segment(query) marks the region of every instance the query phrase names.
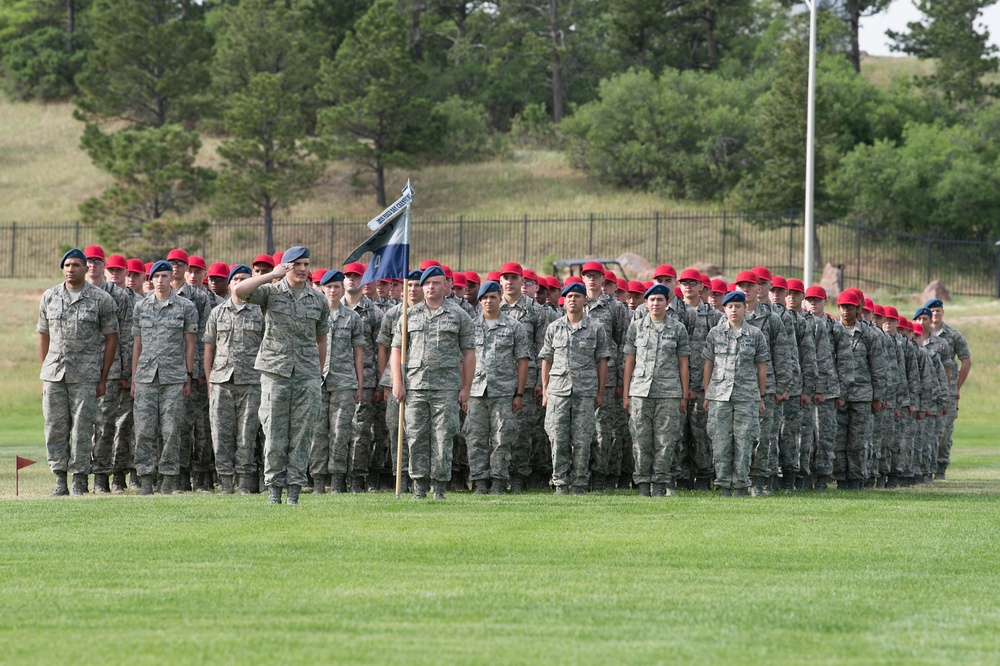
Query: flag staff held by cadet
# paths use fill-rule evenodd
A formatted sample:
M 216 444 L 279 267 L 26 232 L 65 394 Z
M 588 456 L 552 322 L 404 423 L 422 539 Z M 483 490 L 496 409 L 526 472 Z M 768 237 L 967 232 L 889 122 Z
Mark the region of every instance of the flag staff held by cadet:
M 370 221 L 367 226 L 375 232 L 368 239 L 354 250 L 344 262 L 345 265 L 358 259 L 367 252 L 373 253 L 362 280 L 363 284 L 385 278 L 403 279 L 402 313 L 401 317 L 402 345 L 400 349 L 401 363 L 405 365 L 407 346 L 407 325 L 411 203 L 414 192 L 408 180 L 399 199 Z M 399 400 L 400 406 L 397 427 L 396 477 L 395 491 L 398 500 L 402 495 L 402 462 L 404 427 L 404 400 Z

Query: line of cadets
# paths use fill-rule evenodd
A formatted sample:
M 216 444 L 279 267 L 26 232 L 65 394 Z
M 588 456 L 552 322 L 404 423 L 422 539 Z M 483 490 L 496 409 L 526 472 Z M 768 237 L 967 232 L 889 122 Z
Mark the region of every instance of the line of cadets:
M 447 302 L 460 307 L 474 331 L 475 367 L 462 407 L 462 426 L 445 432 L 453 446 L 429 467 L 449 466 L 448 488 L 498 494 L 552 486 L 561 494 L 635 487 L 642 496 L 668 496 L 679 488 L 742 496 L 810 489 L 894 487 L 945 478 L 959 390 L 971 363 L 964 337 L 943 322 L 943 304 L 933 300 L 917 311 L 914 322 L 850 289 L 837 298 L 838 319 L 828 313 L 825 290 L 771 275 L 765 266 L 741 273 L 731 285 L 688 268 L 678 276 L 670 265 L 657 266 L 652 282 L 624 281 L 595 261 L 583 265 L 582 277 L 544 277 L 511 261 L 482 281 L 476 272 L 461 273 L 428 259 L 410 274 L 409 305 L 423 302 L 422 274 L 435 267 L 447 278 Z M 169 253 L 161 287 L 195 306 L 184 331 L 191 342 L 171 352 L 192 357 L 189 387 L 171 403 L 161 394 L 148 420 L 130 388 L 142 346 L 123 334 L 96 417 L 88 473 L 74 472 L 73 494 L 87 493 L 87 473 L 94 475 L 94 492 L 123 492 L 130 484 L 142 493 L 187 491 L 257 493 L 263 488 L 266 449 L 261 426 L 260 372 L 253 369 L 265 332 L 261 308 L 237 298 L 230 288 L 247 278 L 267 274 L 282 261 L 281 253 L 257 256 L 250 265 L 210 264 L 177 248 Z M 314 492 L 366 492 L 393 488 L 399 405 L 393 384 L 407 384 L 405 367 L 394 378 L 390 362 L 393 347 L 399 347 L 402 279 L 361 285 L 366 266 L 355 262 L 341 271 L 313 270 L 311 279 L 333 312 L 322 355 L 324 388 L 309 451 L 309 481 Z M 154 301 L 154 265 L 86 247 L 87 281 L 113 297 L 118 329 L 140 336 L 148 318 L 140 304 Z M 67 494 L 64 472 L 50 449 L 50 465 L 57 474 L 57 494 Z M 178 453 L 164 458 L 164 434 L 181 442 Z M 434 478 L 434 497 L 443 498 L 447 478 Z M 428 489 L 415 475 L 414 496 L 424 497 Z M 414 474 L 407 445 L 402 464 Z M 407 428 L 420 431 L 425 424 L 415 419 Z

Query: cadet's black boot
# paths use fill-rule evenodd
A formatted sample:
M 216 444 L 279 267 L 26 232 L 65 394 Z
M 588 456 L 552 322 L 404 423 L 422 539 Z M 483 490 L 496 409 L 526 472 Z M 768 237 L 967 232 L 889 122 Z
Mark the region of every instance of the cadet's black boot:
M 710 479 L 706 477 L 696 477 L 695 486 L 695 490 L 704 492 L 710 490 Z
M 488 482 L 487 480 L 474 480 L 473 483 L 473 493 L 477 495 L 485 495 L 489 493 Z
M 427 493 L 429 486 L 429 480 L 426 478 L 413 479 L 413 498 L 416 500 L 421 500 L 426 499 Z
M 795 476 L 789 473 L 785 475 L 782 479 L 782 491 L 787 494 L 792 494 L 795 490 Z
M 446 483 L 441 481 L 434 481 L 432 485 L 433 487 L 433 499 L 438 500 L 445 500 L 445 487 Z
M 50 496 L 69 496 L 69 490 L 67 484 L 67 471 L 55 471 L 56 479 L 56 485 Z
M 188 492 L 192 490 L 191 477 L 190 470 L 186 468 L 181 468 L 177 488 L 181 492 Z
M 513 474 L 510 481 L 511 489 L 511 493 L 516 495 L 523 494 L 524 490 L 525 482 L 524 476 L 520 474 Z
M 555 486 L 554 494 L 559 495 L 569 495 L 569 488 L 564 485 Z
M 828 489 L 829 483 L 831 479 L 827 476 L 819 476 L 816 481 L 815 488 L 816 492 L 826 492 Z
M 765 482 L 767 481 L 766 477 L 756 476 L 751 478 L 751 495 L 754 497 L 760 497 L 764 495 Z
M 573 485 L 572 488 L 572 494 L 578 496 L 586 496 L 586 487 L 582 485 Z
M 605 490 L 615 490 L 617 487 L 618 475 L 612 475 L 610 474 L 605 477 Z
M 139 487 L 138 495 L 143 496 L 148 496 L 153 494 L 154 476 L 152 475 L 148 475 L 141 477 L 138 487 Z
M 88 474 L 73 473 L 73 483 L 71 491 L 71 494 L 75 496 L 80 495 L 84 495 L 88 493 Z
M 617 485 L 618 489 L 623 490 L 631 488 L 632 475 L 627 473 L 623 473 L 618 479 Z
M 287 505 L 297 505 L 301 489 L 301 486 L 295 485 L 289 485 L 287 492 Z
M 490 492 L 491 495 L 504 495 L 506 490 L 507 483 L 506 479 L 497 478 L 493 478 L 491 483 Z
M 113 493 L 118 494 L 124 493 L 126 489 L 126 481 L 124 472 L 115 472 L 113 475 L 112 485 L 111 489 Z
M 604 492 L 605 488 L 605 476 L 600 474 L 592 476 L 591 485 L 591 492 Z M 574 489 L 574 494 L 578 494 L 575 491 Z
M 721 488 L 720 491 L 720 495 L 723 497 L 732 497 L 733 493 L 732 489 L 728 488 Z
M 313 494 L 324 494 L 326 491 L 326 474 L 318 474 L 313 476 Z
M 94 494 L 106 494 L 110 493 L 108 474 L 94 474 Z
M 777 492 L 780 487 L 780 480 L 778 474 L 771 474 L 768 481 L 764 489 L 769 492 Z
M 733 490 L 733 496 L 737 498 L 745 498 L 747 495 L 747 489 L 744 487 L 740 487 Z
M 178 488 L 177 484 L 178 482 L 178 476 L 174 475 L 163 475 L 162 485 L 159 493 L 165 495 L 178 494 L 181 492 Z
M 937 480 L 946 480 L 946 465 L 939 465 L 935 478 Z
M 196 472 L 194 473 L 193 486 L 194 492 L 206 493 L 210 492 L 209 487 L 209 472 Z
M 667 484 L 663 483 L 651 483 L 650 488 L 650 497 L 665 497 L 666 495 Z
M 640 482 L 638 485 L 638 495 L 644 497 L 651 497 L 651 482 Z
M 894 489 L 900 487 L 900 478 L 895 475 L 890 475 L 887 479 L 884 487 L 888 489 Z
M 351 492 L 354 493 L 362 493 L 366 492 L 365 477 L 357 476 L 352 479 Z
M 346 493 L 346 476 L 343 474 L 333 474 L 331 481 L 331 492 L 334 494 L 339 494 Z
M 280 505 L 282 502 L 282 494 L 283 488 L 277 485 L 273 485 L 269 487 L 269 505 Z
M 226 495 L 234 494 L 234 480 L 232 475 L 220 475 L 220 494 L 228 494 Z

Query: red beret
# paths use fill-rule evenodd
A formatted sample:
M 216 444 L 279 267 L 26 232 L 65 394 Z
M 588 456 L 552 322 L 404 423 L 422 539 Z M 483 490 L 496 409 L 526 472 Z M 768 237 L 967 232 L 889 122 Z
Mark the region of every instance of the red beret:
M 525 280 L 530 280 L 535 282 L 539 282 L 537 274 L 533 271 L 529 269 L 523 269 L 523 276 Z
M 712 279 L 711 282 L 711 287 L 712 293 L 717 293 L 724 294 L 728 292 L 728 287 L 725 281 L 721 279 Z
M 772 277 L 771 273 L 767 267 L 763 266 L 757 266 L 752 269 L 752 272 L 758 277 L 758 281 L 763 280 L 771 281 Z
M 614 271 L 609 270 L 605 270 L 604 273 L 605 280 L 608 281 L 617 283 L 617 276 Z
M 584 284 L 582 278 L 578 276 L 570 276 L 564 281 L 564 286 L 571 284 Z
M 636 281 L 629 281 L 627 291 L 630 293 L 645 294 L 646 288 L 642 282 Z
M 465 276 L 468 283 L 481 284 L 482 282 L 480 276 L 474 271 L 465 271 Z
M 418 269 L 422 271 L 432 266 L 442 266 L 437 260 L 431 259 L 426 259 L 421 262 Z
M 499 281 L 501 277 L 501 273 L 498 271 L 493 271 L 488 273 L 486 280 L 489 281 Z
M 452 275 L 454 283 L 454 286 L 463 287 L 468 287 L 468 282 L 466 277 L 463 272 L 454 272 Z
M 891 306 L 885 306 L 884 310 L 884 314 L 886 318 L 891 319 L 900 320 L 899 316 L 898 311 L 895 307 Z
M 352 262 L 343 267 L 343 273 L 346 275 L 351 274 L 364 275 L 365 271 L 365 266 L 359 262 Z
M 838 296 L 837 303 L 838 306 L 843 305 L 859 306 L 859 300 L 856 294 L 851 290 L 846 290 Z
M 869 311 L 874 311 L 874 304 L 871 298 L 865 298 L 864 301 L 864 310 Z
M 627 292 L 628 290 L 629 282 L 623 278 L 619 278 L 616 280 L 617 284 L 617 291 L 623 291 Z
M 885 316 L 885 308 L 881 305 L 875 304 L 873 308 L 874 314 L 880 316 Z

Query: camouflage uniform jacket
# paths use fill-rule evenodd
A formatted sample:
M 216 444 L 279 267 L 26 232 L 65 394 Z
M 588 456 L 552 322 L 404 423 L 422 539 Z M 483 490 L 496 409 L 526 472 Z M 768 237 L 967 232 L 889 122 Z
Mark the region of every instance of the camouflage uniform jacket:
M 193 375 L 195 379 L 203 378 L 203 336 L 212 307 L 208 294 L 200 288 L 186 283 L 174 292 L 194 303 L 198 319 L 198 325 L 195 348 L 195 364 Z
M 703 392 L 703 381 L 704 359 L 702 351 L 710 330 L 716 326 L 722 318 L 722 314 L 707 304 L 702 303 L 696 309 L 697 318 L 693 334 L 689 332 L 689 340 L 691 351 L 689 362 L 689 389 L 699 395 Z
M 745 322 L 759 329 L 763 332 L 768 345 L 769 357 L 767 361 L 767 394 L 779 394 L 792 391 L 793 385 L 793 378 L 792 367 L 798 365 L 798 360 L 794 354 L 787 337 L 783 323 L 770 304 L 758 302 L 753 311 L 746 313 Z M 719 326 L 728 323 L 723 318 Z
M 679 370 L 678 358 L 687 356 L 690 360 L 692 350 L 686 328 L 677 320 L 667 317 L 658 325 L 647 315 L 641 319 L 632 321 L 628 329 L 624 346 L 624 356 L 635 356 L 635 365 L 628 390 L 628 396 L 659 399 L 666 398 L 684 398 Z
M 960 364 L 955 362 L 956 356 L 960 361 L 971 357 L 967 343 L 963 335 L 957 330 L 944 323 L 939 332 L 932 332 L 931 336 L 943 338 L 948 342 L 949 348 L 949 354 L 942 360 L 950 370 L 951 376 L 950 389 L 952 397 L 958 396 L 958 387 L 957 382 L 960 368 Z
M 522 324 L 513 318 L 501 313 L 492 328 L 481 313 L 472 321 L 475 329 L 476 370 L 473 380 L 470 395 L 476 397 L 492 397 L 513 396 L 517 391 L 517 367 L 519 359 L 531 359 L 534 355 L 534 350 L 530 343 L 526 332 Z
M 884 390 L 882 399 L 889 403 L 889 407 L 898 407 L 897 399 L 899 390 L 899 378 L 900 370 L 894 345 L 885 331 L 871 322 L 865 322 L 876 334 L 882 347 L 882 353 L 884 361 L 885 373 L 883 377 Z
M 816 393 L 816 387 L 818 379 L 816 343 L 811 327 L 804 314 L 784 308 L 784 319 L 791 324 L 791 335 L 794 335 L 801 374 L 801 395 L 812 395 Z
M 846 391 L 841 394 L 840 399 L 851 402 L 868 402 L 885 400 L 888 377 L 883 343 L 874 326 L 865 323 L 858 319 L 854 327 L 853 333 L 849 330 L 853 363 L 852 371 L 846 382 Z
M 853 355 L 851 351 L 851 342 L 846 330 L 839 321 L 823 313 L 819 316 L 808 315 L 807 321 L 812 325 L 814 331 L 815 347 L 817 351 L 817 383 L 816 392 L 824 395 L 826 399 L 835 399 L 845 394 L 847 390 L 847 382 L 853 371 Z
M 330 310 L 329 321 L 328 345 L 323 385 L 326 391 L 347 390 L 357 389 L 358 380 L 354 363 L 354 348 L 365 346 L 368 340 L 364 323 L 359 314 L 342 304 L 337 310 Z
M 598 361 L 603 358 L 610 359 L 614 353 L 614 348 L 603 324 L 585 314 L 581 321 L 575 326 L 564 316 L 551 323 L 546 330 L 544 343 L 540 357 L 551 364 L 547 389 L 548 395 L 557 396 L 596 396 L 598 392 Z
M 363 377 L 364 381 L 363 388 L 375 388 L 378 379 L 377 374 L 377 337 L 382 324 L 384 313 L 368 296 L 362 296 L 357 305 L 351 306 L 346 300 L 342 300 L 342 305 L 355 312 L 361 317 L 364 326 Z
M 919 352 L 918 345 L 903 334 L 902 336 L 902 343 L 906 365 L 906 374 L 908 386 L 909 403 L 908 404 L 916 410 L 919 409 L 920 399 L 919 395 L 921 375 L 917 360 Z
M 411 390 L 461 390 L 460 366 L 466 350 L 475 349 L 475 333 L 472 321 L 462 308 L 445 299 L 439 309 L 432 314 L 424 301 L 408 309 L 407 351 L 404 376 L 406 387 Z M 402 345 L 401 316 L 394 328 L 392 347 L 399 349 Z
M 186 334 L 197 333 L 199 324 L 198 314 L 194 304 L 174 291 L 166 300 L 158 301 L 153 292 L 136 302 L 133 314 L 133 336 L 141 339 L 141 354 L 136 365 L 135 382 L 150 383 L 156 379 L 161 384 L 184 383 L 188 378 L 186 363 Z
M 99 288 L 109 294 L 114 299 L 119 332 L 126 332 L 132 330 L 132 311 L 134 307 L 134 299 L 130 290 L 121 288 L 106 279 Z M 129 335 L 119 335 L 119 347 L 116 361 L 111 365 L 107 380 L 117 380 L 121 378 L 129 379 L 131 375 L 131 366 L 133 342 Z M 103 343 L 100 353 L 103 358 Z
M 520 322 L 524 328 L 532 347 L 532 355 L 529 359 L 529 369 L 526 390 L 530 390 L 540 383 L 537 376 L 537 370 L 540 366 L 537 360 L 545 341 L 545 334 L 549 321 L 547 314 L 531 299 L 521 294 L 512 304 L 501 298 L 500 309 L 502 313 Z
M 800 353 L 798 346 L 798 338 L 794 319 L 791 312 L 787 310 L 784 306 L 776 303 L 771 303 L 771 308 L 779 317 L 785 329 L 786 336 L 789 346 L 790 352 L 797 361 L 795 366 L 789 368 L 791 378 L 788 387 L 789 394 L 793 396 L 801 395 L 804 392 L 803 387 L 803 376 L 801 368 Z
M 671 294 L 666 310 L 666 316 L 673 318 L 683 324 L 689 335 L 689 337 L 693 335 L 697 322 L 697 316 L 698 310 L 690 306 L 681 298 L 675 294 Z M 632 319 L 637 320 L 648 315 L 648 307 L 645 303 L 641 303 L 634 311 L 629 312 L 626 306 L 627 315 Z
M 259 307 L 248 303 L 237 304 L 230 298 L 214 308 L 209 316 L 204 335 L 204 343 L 216 346 L 209 379 L 210 383 L 227 383 L 254 385 L 260 384 L 260 373 L 253 367 L 262 342 L 264 331 L 264 317 Z
M 904 349 L 905 337 L 900 333 L 893 335 L 886 333 L 887 340 L 890 346 L 890 355 L 894 357 L 897 372 L 895 385 L 889 387 L 892 396 L 892 403 L 894 407 L 902 408 L 910 405 L 910 386 L 907 371 L 906 355 Z
M 98 383 L 102 372 L 105 336 L 119 331 L 114 299 L 102 290 L 85 282 L 78 298 L 74 301 L 64 282 L 45 291 L 40 301 L 36 332 L 49 336 L 49 350 L 41 366 L 40 379 L 51 382 L 64 381 L 68 383 Z
M 260 306 L 264 316 L 265 326 L 264 336 L 254 367 L 260 371 L 291 379 L 296 370 L 300 376 L 314 376 L 321 372 L 317 339 L 328 334 L 329 322 L 329 307 L 325 298 L 317 291 L 308 286 L 304 287 L 297 298 L 285 278 L 276 283 L 260 285 L 246 301 Z
M 611 295 L 603 294 L 596 298 L 590 298 L 584 312 L 594 321 L 604 325 L 607 338 L 612 350 L 608 365 L 606 386 L 622 386 L 624 378 L 624 356 L 623 349 L 628 321 L 628 309 Z
M 478 314 L 475 308 L 474 308 L 467 302 L 465 298 L 458 297 L 453 294 L 448 294 L 446 299 L 460 306 L 471 318 L 475 318 Z
M 740 328 L 734 328 L 727 320 L 723 320 L 710 331 L 703 352 L 704 359 L 713 363 L 712 374 L 705 395 L 706 399 L 716 401 L 760 402 L 761 398 L 757 377 L 757 364 L 769 362 L 769 347 L 765 336 L 761 330 L 745 321 Z

